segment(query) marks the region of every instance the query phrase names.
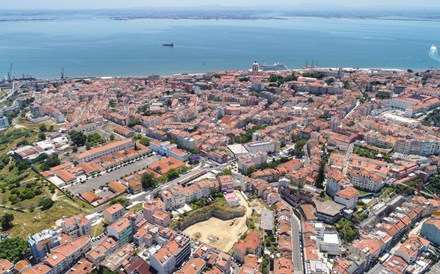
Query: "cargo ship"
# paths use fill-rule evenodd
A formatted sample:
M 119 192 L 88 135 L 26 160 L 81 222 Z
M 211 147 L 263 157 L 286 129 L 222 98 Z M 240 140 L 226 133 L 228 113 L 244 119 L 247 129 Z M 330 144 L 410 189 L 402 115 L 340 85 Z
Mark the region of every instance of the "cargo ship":
M 174 47 L 174 44 L 172 43 L 164 43 L 163 46 L 166 47 Z

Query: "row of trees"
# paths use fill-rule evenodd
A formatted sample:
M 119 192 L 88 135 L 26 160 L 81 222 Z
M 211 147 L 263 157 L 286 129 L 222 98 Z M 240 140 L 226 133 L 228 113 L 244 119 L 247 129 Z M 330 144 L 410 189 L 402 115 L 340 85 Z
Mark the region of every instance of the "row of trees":
M 180 169 L 171 169 L 165 174 L 157 178 L 152 174 L 147 172 L 143 175 L 141 179 L 141 183 L 144 189 L 148 189 L 156 186 L 160 183 L 168 181 L 173 180 L 179 177 L 181 173 L 186 171 L 190 168 L 185 166 Z
M 440 109 L 435 109 L 434 111 L 427 115 L 427 117 L 425 117 L 422 123 L 424 124 L 422 125 L 431 126 L 440 127 Z

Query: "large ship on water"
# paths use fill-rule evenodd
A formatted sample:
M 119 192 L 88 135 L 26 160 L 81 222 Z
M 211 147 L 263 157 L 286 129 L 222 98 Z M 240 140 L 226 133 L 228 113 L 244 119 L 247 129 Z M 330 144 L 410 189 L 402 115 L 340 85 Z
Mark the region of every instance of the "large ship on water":
M 260 70 L 265 71 L 274 71 L 287 70 L 288 68 L 284 64 L 277 62 L 279 63 L 275 63 L 272 65 L 261 64 L 259 68 Z

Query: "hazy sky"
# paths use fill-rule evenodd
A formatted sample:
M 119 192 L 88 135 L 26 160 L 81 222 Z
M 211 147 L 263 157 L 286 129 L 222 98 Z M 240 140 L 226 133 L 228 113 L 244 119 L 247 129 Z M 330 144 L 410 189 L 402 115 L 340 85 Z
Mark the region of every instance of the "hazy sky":
M 4 9 L 39 8 L 43 9 L 50 8 L 113 8 L 146 7 L 183 7 L 211 5 L 236 6 L 259 6 L 294 5 L 298 4 L 302 6 L 312 3 L 313 6 L 322 4 L 326 6 L 333 5 L 352 7 L 372 7 L 376 6 L 391 7 L 399 7 L 403 8 L 412 7 L 418 7 L 422 8 L 433 7 L 440 7 L 440 0 L 421 0 L 417 1 L 411 0 L 273 0 L 269 1 L 265 0 L 161 0 L 163 1 L 155 0 L 14 0 L 8 1 L 4 0 L 0 0 Z

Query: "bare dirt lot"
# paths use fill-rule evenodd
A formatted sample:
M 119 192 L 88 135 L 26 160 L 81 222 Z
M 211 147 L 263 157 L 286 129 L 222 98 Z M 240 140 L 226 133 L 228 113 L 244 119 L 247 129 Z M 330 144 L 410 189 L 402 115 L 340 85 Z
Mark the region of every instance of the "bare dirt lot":
M 246 217 L 250 217 L 252 214 L 252 207 L 256 213 L 261 212 L 262 206 L 260 202 L 256 201 L 250 202 L 251 206 L 250 208 L 243 197 L 240 192 L 237 191 L 236 193 L 240 199 L 240 204 L 246 208 L 246 215 L 242 217 L 226 221 L 221 220 L 213 217 L 206 221 L 198 223 L 187 228 L 184 232 L 190 236 L 193 240 L 209 244 L 223 251 L 228 252 L 238 240 L 241 235 L 248 230 L 246 223 Z

